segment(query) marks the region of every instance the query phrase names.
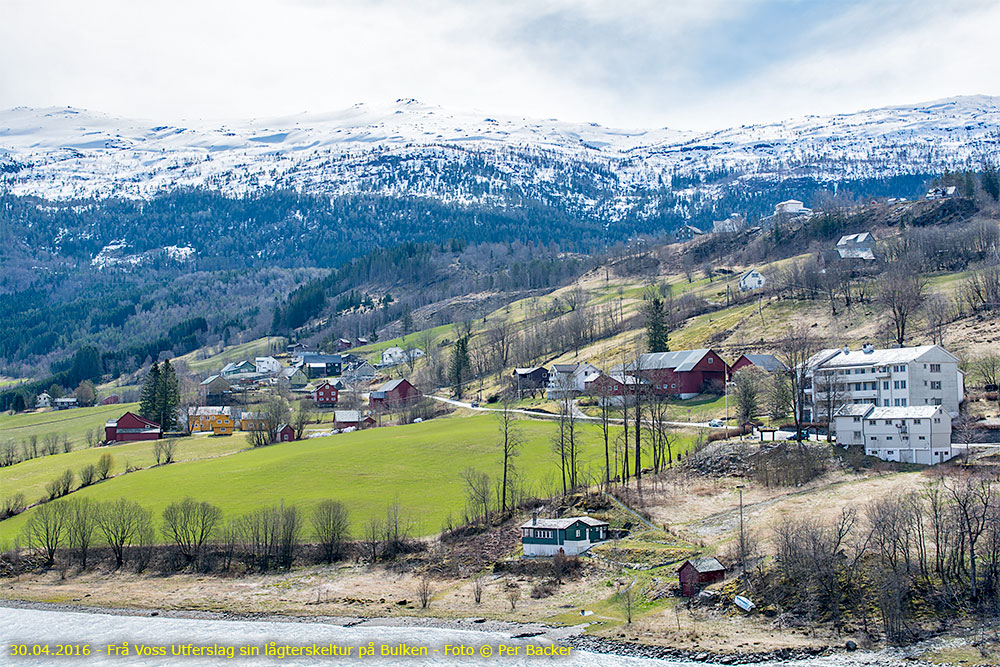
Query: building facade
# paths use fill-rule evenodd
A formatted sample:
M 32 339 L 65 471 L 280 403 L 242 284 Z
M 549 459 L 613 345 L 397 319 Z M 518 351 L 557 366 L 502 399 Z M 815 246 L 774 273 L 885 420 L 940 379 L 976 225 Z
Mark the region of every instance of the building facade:
M 951 417 L 958 417 L 960 405 L 964 399 L 964 374 L 959 368 L 959 359 L 939 345 L 928 345 L 904 348 L 878 349 L 866 344 L 861 350 L 851 350 L 847 347 L 824 350 L 807 361 L 805 421 L 821 421 L 845 405 L 871 404 L 880 407 L 942 406 Z
M 863 446 L 867 455 L 890 461 L 930 465 L 950 460 L 954 455 L 951 440 L 952 431 L 950 415 L 940 406 L 880 407 L 869 405 L 846 405 L 836 414 L 834 425 L 837 444 L 844 446 Z
M 553 556 L 559 553 L 572 556 L 585 552 L 595 545 L 608 539 L 608 523 L 587 516 L 556 519 L 540 519 L 536 517 L 520 526 L 524 556 Z

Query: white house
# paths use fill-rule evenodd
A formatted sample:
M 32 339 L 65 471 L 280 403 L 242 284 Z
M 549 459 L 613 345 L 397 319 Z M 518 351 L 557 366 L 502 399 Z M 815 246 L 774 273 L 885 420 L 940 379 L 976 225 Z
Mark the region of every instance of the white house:
M 745 219 L 738 213 L 732 213 L 728 219 L 720 221 L 713 221 L 712 233 L 735 233 L 740 231 L 745 228 L 746 223 Z
M 846 235 L 840 238 L 836 246 L 837 251 L 841 258 L 846 259 L 858 259 L 870 261 L 875 260 L 874 249 L 875 238 L 868 232 Z
M 343 374 L 344 379 L 349 382 L 356 383 L 373 381 L 377 374 L 375 367 L 365 359 L 359 362 L 349 365 Z
M 866 454 L 890 461 L 931 465 L 949 460 L 954 456 L 951 440 L 951 416 L 940 406 L 877 407 L 871 404 L 845 405 L 835 416 L 834 423 L 837 443 L 844 446 L 864 446 Z
M 255 357 L 255 364 L 256 372 L 265 375 L 273 376 L 279 374 L 282 369 L 281 363 L 273 357 L 269 356 Z
M 550 399 L 559 399 L 568 396 L 576 396 L 586 391 L 586 382 L 600 376 L 602 370 L 587 362 L 578 364 L 554 364 L 549 373 L 549 380 L 546 390 L 546 397 Z
M 774 215 L 790 215 L 794 216 L 803 215 L 809 215 L 812 213 L 812 209 L 805 207 L 802 201 L 791 199 L 779 203 L 775 206 Z
M 761 289 L 765 284 L 766 280 L 762 274 L 756 269 L 751 269 L 741 275 L 738 285 L 741 292 L 752 291 L 752 290 Z
M 860 350 L 852 350 L 848 347 L 822 350 L 807 361 L 806 414 L 807 420 L 824 415 L 829 404 L 836 408 L 851 404 L 870 404 L 880 407 L 942 406 L 951 417 L 958 417 L 960 404 L 964 399 L 964 374 L 958 367 L 959 359 L 939 345 L 929 345 L 901 348 L 877 349 L 867 344 Z
M 35 406 L 37 408 L 49 408 L 52 404 L 52 400 L 50 395 L 46 392 L 43 392 L 36 397 Z
M 406 350 L 397 346 L 385 348 L 382 354 L 381 366 L 395 366 L 406 362 L 410 359 L 414 360 L 425 355 L 424 351 L 418 348 L 413 348 Z

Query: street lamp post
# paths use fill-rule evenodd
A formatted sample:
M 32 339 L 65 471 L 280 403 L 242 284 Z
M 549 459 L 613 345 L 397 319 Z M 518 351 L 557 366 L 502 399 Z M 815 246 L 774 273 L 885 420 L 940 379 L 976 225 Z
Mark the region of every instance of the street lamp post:
M 745 556 L 745 544 L 744 522 L 743 499 L 743 491 L 744 485 L 737 485 L 737 489 L 739 493 L 740 519 L 740 546 L 741 575 L 746 581 Z

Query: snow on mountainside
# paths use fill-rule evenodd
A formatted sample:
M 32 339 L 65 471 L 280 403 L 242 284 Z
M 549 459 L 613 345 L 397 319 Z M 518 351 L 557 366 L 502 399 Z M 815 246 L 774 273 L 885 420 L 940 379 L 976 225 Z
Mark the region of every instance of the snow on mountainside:
M 605 208 L 607 213 L 630 208 L 640 192 L 670 186 L 673 177 L 726 172 L 737 178 L 783 180 L 794 176 L 819 180 L 879 177 L 973 167 L 1000 151 L 1000 97 L 972 96 L 830 116 L 816 116 L 704 133 L 669 130 L 617 130 L 595 125 L 450 111 L 405 99 L 383 108 L 360 104 L 339 112 L 236 122 L 163 125 L 74 109 L 17 108 L 0 112 L 0 184 L 14 194 L 35 195 L 55 200 L 85 197 L 147 197 L 178 187 L 204 187 L 241 195 L 263 188 L 285 188 L 332 195 L 370 193 L 392 196 L 425 196 L 456 203 L 502 205 L 529 198 L 553 198 L 584 209 Z

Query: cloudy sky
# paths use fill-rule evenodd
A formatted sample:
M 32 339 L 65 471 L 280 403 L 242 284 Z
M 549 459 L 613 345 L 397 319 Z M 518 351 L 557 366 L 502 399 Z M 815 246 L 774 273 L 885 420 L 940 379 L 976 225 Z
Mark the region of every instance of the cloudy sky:
M 258 117 L 340 109 L 360 101 L 379 104 L 406 97 L 445 107 L 599 123 L 620 127 L 659 126 L 700 129 L 922 101 L 960 94 L 1000 94 L 1000 70 L 996 57 L 1000 23 L 998 0 L 905 0 L 217 0 L 174 0 L 154 3 L 141 0 L 0 0 L 0 106 L 71 106 L 154 119 Z

